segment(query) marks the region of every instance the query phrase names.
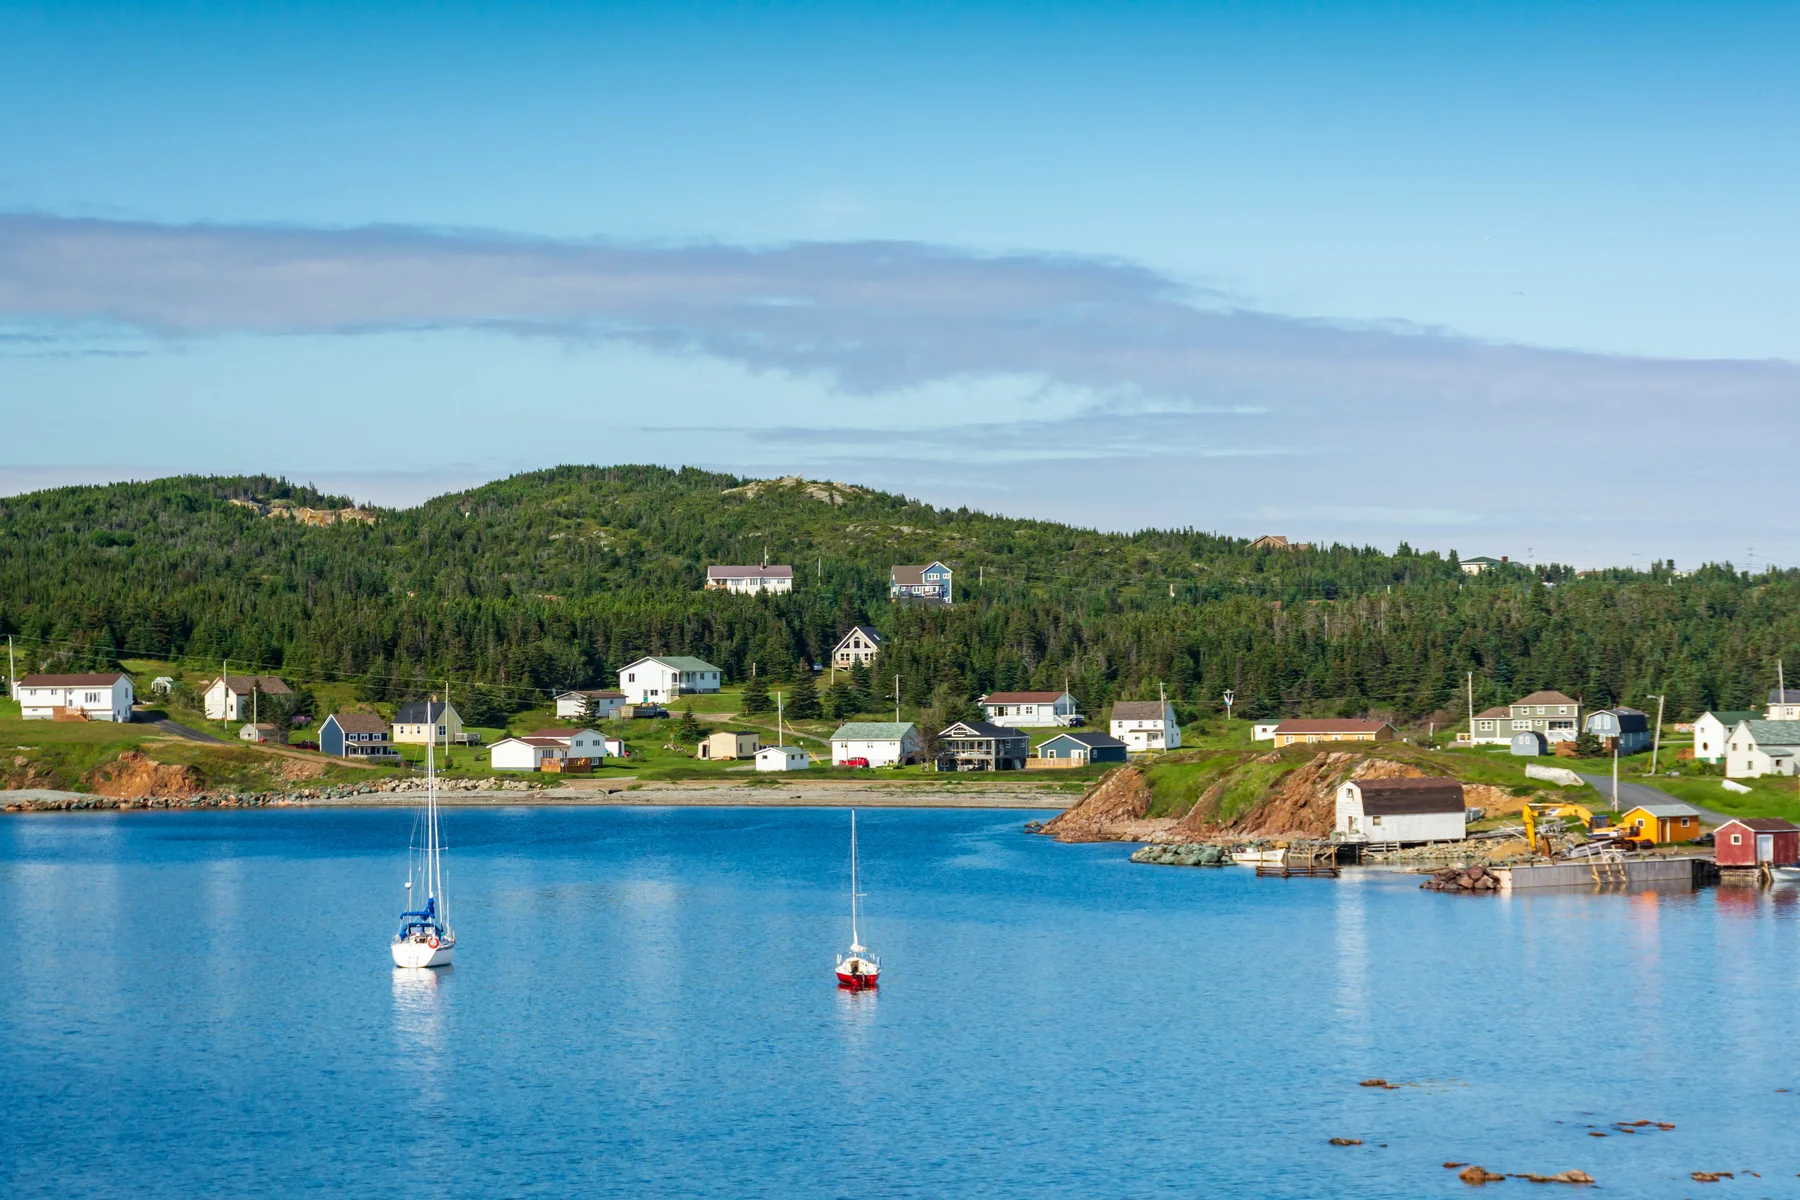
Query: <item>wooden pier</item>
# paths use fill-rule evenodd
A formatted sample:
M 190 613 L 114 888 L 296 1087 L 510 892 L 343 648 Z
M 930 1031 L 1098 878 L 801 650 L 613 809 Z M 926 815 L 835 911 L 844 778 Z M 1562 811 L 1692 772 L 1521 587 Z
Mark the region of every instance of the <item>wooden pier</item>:
M 1279 863 L 1259 863 L 1255 869 L 1257 877 L 1285 878 L 1296 877 L 1318 877 L 1337 878 L 1340 874 L 1337 858 L 1338 847 L 1331 844 L 1302 844 L 1290 846 L 1284 853 Z

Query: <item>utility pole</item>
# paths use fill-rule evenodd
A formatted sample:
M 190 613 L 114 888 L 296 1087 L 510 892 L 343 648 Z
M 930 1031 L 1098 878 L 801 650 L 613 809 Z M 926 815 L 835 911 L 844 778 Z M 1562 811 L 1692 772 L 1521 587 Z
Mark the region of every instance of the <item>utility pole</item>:
M 896 673 L 894 694 L 895 700 L 895 722 L 900 723 L 900 676 Z
M 783 693 L 777 691 L 778 719 L 778 746 L 785 747 L 785 737 L 783 725 Z
M 252 684 L 253 716 L 252 725 L 259 723 L 259 715 L 258 690 L 257 681 L 253 680 Z
M 1784 676 L 1782 660 L 1779 657 L 1777 661 L 1778 675 L 1778 697 L 1780 703 L 1785 704 L 1786 700 Z
M 222 727 L 227 727 L 227 717 L 229 713 L 231 692 L 229 686 L 228 665 L 229 659 L 222 659 L 221 687 L 222 685 L 221 716 Z
M 9 662 L 8 681 L 9 695 L 16 700 L 17 695 L 16 674 L 16 667 L 14 661 L 13 636 L 8 634 L 8 652 Z
M 1618 790 L 1619 786 L 1619 759 L 1618 754 L 1620 738 L 1615 735 L 1612 760 L 1612 787 L 1611 804 L 1612 810 L 1615 814 L 1619 812 Z
M 1467 674 L 1467 689 L 1469 724 L 1469 740 L 1472 747 L 1474 743 L 1474 724 L 1472 678 L 1472 670 Z
M 1656 726 L 1653 735 L 1653 754 L 1650 775 L 1654 776 L 1656 772 L 1660 742 L 1660 732 L 1664 711 L 1665 695 L 1656 695 L 1651 697 L 1658 700 L 1658 708 Z

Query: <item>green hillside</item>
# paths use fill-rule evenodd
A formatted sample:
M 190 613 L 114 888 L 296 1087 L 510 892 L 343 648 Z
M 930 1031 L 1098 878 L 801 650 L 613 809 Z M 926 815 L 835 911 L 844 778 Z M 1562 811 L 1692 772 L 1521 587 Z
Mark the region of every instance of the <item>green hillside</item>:
M 849 624 L 869 620 L 890 639 L 870 691 L 889 692 L 896 673 L 908 705 L 954 705 L 991 688 L 1070 686 L 1096 715 L 1115 697 L 1153 695 L 1160 681 L 1192 716 L 1216 711 L 1224 689 L 1236 689 L 1239 715 L 1381 711 L 1409 719 L 1463 712 L 1465 672 L 1474 671 L 1481 706 L 1547 685 L 1601 704 L 1667 689 L 1672 717 L 1702 706 L 1748 706 L 1775 658 L 1800 642 L 1800 582 L 1792 573 L 1751 578 L 1720 567 L 1677 580 L 1661 570 L 1579 579 L 1563 568 L 1463 576 L 1452 557 L 1336 546 L 1307 551 L 1250 550 L 1248 540 L 1186 530 L 1119 535 L 927 504 L 858 487 L 793 480 L 756 483 L 696 469 L 560 467 L 325 526 L 289 519 L 296 507 L 336 511 L 349 502 L 273 478 L 185 478 L 46 491 L 0 501 L 0 631 L 14 634 L 26 669 L 92 667 L 128 656 L 258 665 L 309 682 L 353 683 L 364 699 L 394 700 L 448 677 L 492 723 L 554 689 L 606 681 L 616 667 L 643 653 L 694 653 L 721 665 L 729 679 L 788 676 L 797 661 L 821 661 Z M 891 607 L 885 595 L 888 566 L 937 558 L 957 569 L 958 605 L 952 610 Z M 700 590 L 709 562 L 758 562 L 764 554 L 798 570 L 792 597 L 736 598 Z

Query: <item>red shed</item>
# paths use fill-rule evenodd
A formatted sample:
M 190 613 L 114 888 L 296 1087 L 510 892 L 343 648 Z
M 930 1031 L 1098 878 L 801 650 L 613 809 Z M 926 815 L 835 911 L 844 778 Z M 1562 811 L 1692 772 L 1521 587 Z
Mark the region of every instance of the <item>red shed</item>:
M 1739 819 L 1729 820 L 1715 829 L 1715 860 L 1720 866 L 1751 867 L 1764 863 L 1779 866 L 1800 865 L 1800 827 L 1784 819 Z

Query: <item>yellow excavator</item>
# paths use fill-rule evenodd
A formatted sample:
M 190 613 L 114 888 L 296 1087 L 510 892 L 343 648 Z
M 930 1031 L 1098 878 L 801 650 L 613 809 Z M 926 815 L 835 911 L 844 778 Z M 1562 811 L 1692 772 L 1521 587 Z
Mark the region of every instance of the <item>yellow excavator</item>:
M 1547 802 L 1527 802 L 1522 804 L 1521 811 L 1525 840 L 1532 853 L 1550 857 L 1556 856 L 1551 839 L 1551 833 L 1577 830 L 1585 836 L 1592 824 L 1595 815 L 1585 806 L 1561 801 Z M 1546 827 L 1540 830 L 1540 823 L 1545 823 Z

